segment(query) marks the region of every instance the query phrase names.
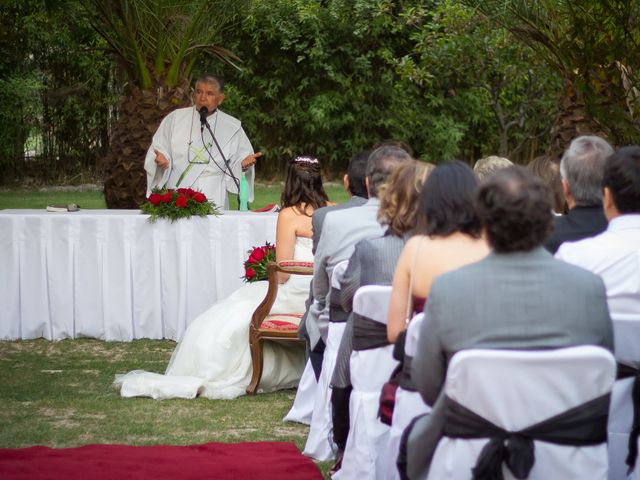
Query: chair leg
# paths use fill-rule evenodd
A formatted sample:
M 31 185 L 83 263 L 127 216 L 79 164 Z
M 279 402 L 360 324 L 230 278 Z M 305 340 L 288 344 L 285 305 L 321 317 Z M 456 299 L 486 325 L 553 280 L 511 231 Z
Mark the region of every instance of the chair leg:
M 250 343 L 250 348 L 252 359 L 252 377 L 249 385 L 246 390 L 247 395 L 254 395 L 256 392 L 261 379 L 263 368 L 263 360 L 262 341 L 257 335 L 252 337 Z

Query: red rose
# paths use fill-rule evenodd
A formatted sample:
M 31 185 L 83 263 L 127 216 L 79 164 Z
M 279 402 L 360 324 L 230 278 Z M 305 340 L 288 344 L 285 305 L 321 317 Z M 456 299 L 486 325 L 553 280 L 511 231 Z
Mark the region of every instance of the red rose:
M 167 191 L 165 194 L 161 195 L 160 194 L 162 203 L 170 203 L 172 196 L 172 191 Z
M 206 196 L 202 193 L 198 192 L 195 192 L 193 195 L 193 199 L 197 202 L 202 203 L 207 201 L 207 200 Z
M 187 198 L 181 195 L 176 199 L 175 203 L 177 207 L 181 208 L 185 208 L 187 204 Z
M 254 262 L 258 262 L 262 260 L 265 256 L 265 251 L 261 248 L 255 248 L 250 257 L 251 258 L 252 256 L 254 260 Z
M 156 193 L 152 193 L 149 197 L 148 199 L 154 206 L 159 204 L 162 199 L 162 196 Z
M 254 270 L 250 268 L 245 268 L 245 277 L 249 279 L 253 278 L 256 274 Z
M 190 188 L 180 188 L 176 191 L 180 194 L 186 197 L 187 198 L 191 198 L 195 192 Z

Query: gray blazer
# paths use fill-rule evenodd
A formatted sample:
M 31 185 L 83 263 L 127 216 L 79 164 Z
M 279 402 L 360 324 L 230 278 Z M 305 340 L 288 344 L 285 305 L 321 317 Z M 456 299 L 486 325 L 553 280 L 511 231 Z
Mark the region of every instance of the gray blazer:
M 341 282 L 341 303 L 345 311 L 352 312 L 353 297 L 360 286 L 371 285 L 391 285 L 396 265 L 399 257 L 408 237 L 401 238 L 391 235 L 386 235 L 377 238 L 360 240 L 356 245 L 354 252 L 350 258 L 348 266 Z M 351 314 L 347 321 L 337 356 L 336 365 L 333 374 L 331 384 L 335 387 L 346 387 L 350 385 L 350 358 L 353 348 L 353 320 Z
M 357 196 L 352 196 L 345 203 L 323 207 L 314 211 L 312 217 L 312 252 L 315 254 L 322 230 L 323 223 L 328 212 L 360 206 L 366 203 L 367 199 Z M 301 338 L 306 338 L 308 335 L 306 327 L 306 321 L 310 307 L 313 302 L 313 287 L 311 282 L 309 296 L 305 303 L 305 312 L 300 322 L 297 334 Z
M 330 212 L 363 205 L 368 200 L 358 196 L 351 196 L 345 203 L 323 207 L 314 211 L 312 217 L 312 224 L 313 234 L 312 239 L 313 243 L 312 250 L 314 255 L 320 238 L 325 217 Z
M 384 229 L 377 221 L 377 212 L 380 201 L 376 198 L 370 198 L 363 206 L 328 212 L 325 217 L 318 246 L 314 258 L 313 294 L 314 302 L 309 309 L 306 321 L 306 328 L 310 341 L 310 348 L 313 350 L 321 338 L 326 342 L 326 338 L 329 318 L 329 304 L 330 280 L 334 266 L 341 261 L 349 258 L 353 252 L 356 243 L 361 239 L 374 237 L 382 235 Z
M 426 403 L 433 406 L 432 414 L 417 421 L 409 437 L 408 452 L 408 478 L 424 478 L 441 434 L 443 423 L 442 392 L 448 363 L 453 354 L 460 350 L 473 348 L 524 349 L 556 348 L 580 345 L 597 345 L 613 351 L 613 331 L 606 300 L 605 287 L 600 277 L 580 268 L 555 260 L 542 246 L 531 251 L 502 254 L 492 253 L 483 260 L 438 277 L 433 283 L 425 310 L 426 319 L 421 328 L 417 351 L 412 364 L 412 378 Z

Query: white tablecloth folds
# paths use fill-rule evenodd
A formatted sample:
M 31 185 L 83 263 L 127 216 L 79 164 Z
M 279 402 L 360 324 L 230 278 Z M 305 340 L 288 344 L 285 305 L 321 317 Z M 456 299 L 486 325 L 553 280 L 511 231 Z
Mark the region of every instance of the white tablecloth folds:
M 171 223 L 162 219 L 153 225 L 137 210 L 87 210 L 70 213 L 52 213 L 40 210 L 1 210 L 0 215 L 0 340 L 43 338 L 52 340 L 81 337 L 126 341 L 139 338 L 163 338 L 179 340 L 188 324 L 217 300 L 230 294 L 242 284 L 243 266 L 247 250 L 266 241 L 274 243 L 277 214 L 226 211 L 220 216 L 196 217 Z

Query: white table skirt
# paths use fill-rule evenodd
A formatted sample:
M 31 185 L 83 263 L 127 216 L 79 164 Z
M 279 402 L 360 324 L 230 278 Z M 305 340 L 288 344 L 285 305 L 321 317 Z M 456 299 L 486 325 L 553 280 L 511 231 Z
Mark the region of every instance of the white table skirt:
M 40 210 L 0 210 L 0 340 L 43 338 L 54 340 L 81 337 L 127 341 L 139 338 L 165 338 L 179 340 L 190 322 L 217 300 L 226 297 L 242 284 L 243 263 L 251 247 L 275 241 L 277 214 L 227 211 L 220 216 L 197 217 L 172 223 L 161 219 L 153 225 L 137 210 L 86 210 L 70 213 L 52 213 Z

